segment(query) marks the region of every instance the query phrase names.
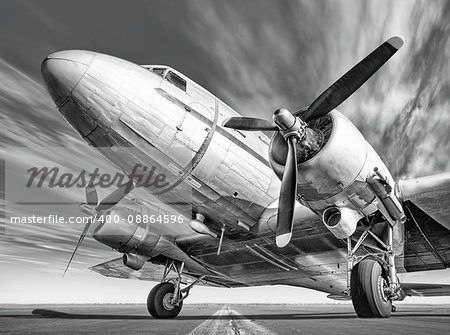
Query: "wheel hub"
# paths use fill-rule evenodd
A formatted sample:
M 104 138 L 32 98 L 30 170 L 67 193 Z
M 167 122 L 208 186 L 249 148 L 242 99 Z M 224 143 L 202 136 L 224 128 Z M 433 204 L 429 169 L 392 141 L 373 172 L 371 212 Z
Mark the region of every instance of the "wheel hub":
M 387 294 L 386 296 L 386 291 L 389 291 L 389 287 L 387 281 L 381 276 L 378 277 L 377 285 L 378 291 L 380 296 L 384 303 L 387 303 L 389 300 Z
M 175 307 L 176 306 L 172 304 L 173 295 L 174 297 L 173 293 L 167 293 L 164 297 L 162 303 L 163 303 L 163 307 L 167 310 L 173 310 Z

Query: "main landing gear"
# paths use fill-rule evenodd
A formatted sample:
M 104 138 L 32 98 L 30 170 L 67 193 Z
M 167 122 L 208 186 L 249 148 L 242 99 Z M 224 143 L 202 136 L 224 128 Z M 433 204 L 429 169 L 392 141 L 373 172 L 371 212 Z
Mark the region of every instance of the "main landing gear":
M 353 305 L 358 316 L 364 318 L 383 318 L 390 317 L 392 308 L 392 302 L 387 292 L 389 287 L 387 278 L 382 272 L 382 268 L 379 262 L 373 259 L 365 259 L 354 266 L 351 275 L 351 282 L 350 286 Z
M 169 282 L 162 282 L 154 287 L 151 291 L 148 296 L 147 303 L 147 307 L 150 314 L 155 318 L 175 318 L 180 312 L 182 308 L 183 302 L 178 299 L 173 299 L 177 296 L 174 295 L 175 289 L 175 285 Z
M 365 230 L 353 248 L 352 247 L 350 238 L 347 239 L 348 249 L 348 281 L 349 291 L 355 311 L 360 318 L 389 318 L 396 308 L 391 302 L 397 300 L 402 300 L 401 290 L 396 271 L 392 246 L 393 241 L 392 236 L 392 228 L 388 223 L 387 232 L 387 243 L 383 242 L 380 238 L 371 231 L 371 226 Z M 378 254 L 372 254 L 362 259 L 354 254 L 369 234 L 385 249 Z
M 182 283 L 182 274 L 184 267 L 184 262 L 180 262 L 172 260 L 167 260 L 164 271 L 163 277 L 160 284 L 156 285 L 149 293 L 147 301 L 147 308 L 150 314 L 155 318 L 161 319 L 166 318 L 175 318 L 180 312 L 182 308 L 184 299 L 189 295 L 189 292 L 192 287 L 203 280 L 205 276 L 201 276 L 189 285 L 182 289 L 180 287 Z M 167 278 L 171 271 L 176 274 L 176 278 L 169 279 Z

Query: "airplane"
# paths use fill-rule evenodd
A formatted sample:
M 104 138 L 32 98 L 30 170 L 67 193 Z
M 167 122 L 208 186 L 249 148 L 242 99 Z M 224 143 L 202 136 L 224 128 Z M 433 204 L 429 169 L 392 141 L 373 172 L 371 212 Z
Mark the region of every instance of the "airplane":
M 130 179 L 100 202 L 95 186 L 86 186 L 86 202 L 80 205 L 81 210 L 95 218 L 85 226 L 67 266 L 66 271 L 85 236 L 90 232 L 94 239 L 120 252 L 123 256 L 89 268 L 105 276 L 160 281 L 148 294 L 147 309 L 154 318 L 174 318 L 179 314 L 191 288 L 198 284 L 227 288 L 269 285 L 288 285 L 326 292 L 331 299 L 352 301 L 356 314 L 363 318 L 388 318 L 395 309 L 394 302 L 403 300 L 407 296 L 450 296 L 450 285 L 406 283 L 400 281 L 400 273 L 449 268 L 450 261 L 450 173 L 405 180 L 395 181 L 383 161 L 350 120 L 335 109 L 361 86 L 401 48 L 404 40 L 395 35 L 384 42 L 317 97 L 311 104 L 292 113 L 284 108 L 277 109 L 270 120 L 242 116 L 201 86 L 169 66 L 140 65 L 115 57 L 90 51 L 70 50 L 52 53 L 42 62 L 41 71 L 47 89 L 61 114 L 81 137 L 102 156 Z M 136 165 L 142 178 L 154 178 L 158 172 L 158 181 L 141 187 L 152 197 L 186 219 L 169 219 L 154 203 L 128 197 L 137 184 Z M 270 139 L 266 132 L 274 132 Z

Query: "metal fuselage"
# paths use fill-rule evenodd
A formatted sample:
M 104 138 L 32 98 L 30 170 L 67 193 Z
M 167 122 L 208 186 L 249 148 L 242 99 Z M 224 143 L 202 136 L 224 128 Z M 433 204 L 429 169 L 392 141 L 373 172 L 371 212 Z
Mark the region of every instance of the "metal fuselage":
M 377 201 L 366 182 L 367 175 L 376 167 L 393 183 L 389 172 L 379 157 L 356 128 L 340 112 L 332 111 L 327 117 L 331 126 L 325 145 L 316 156 L 298 165 L 299 177 L 299 201 L 296 208 L 294 238 L 290 246 L 279 250 L 274 245 L 277 201 L 280 185 L 279 177 L 283 171 L 283 144 L 276 135 L 270 140 L 261 132 L 243 132 L 226 129 L 221 126 L 224 119 L 240 115 L 197 84 L 171 68 L 166 68 L 164 77 L 146 68 L 115 57 L 91 52 L 74 50 L 54 53 L 43 62 L 42 71 L 47 86 L 61 113 L 80 135 L 113 164 L 130 176 L 136 164 L 154 168 L 150 171 L 141 170 L 141 174 L 153 178 L 158 174 L 165 178 L 145 189 L 154 196 L 173 207 L 176 212 L 202 214 L 205 218 L 204 224 L 213 232 L 220 234 L 223 227 L 225 238 L 223 252 L 220 256 L 215 255 L 217 239 L 194 232 L 188 224 L 172 224 L 135 227 L 136 223 L 126 223 L 119 227 L 111 225 L 98 225 L 93 236 L 100 241 L 126 253 L 141 243 L 144 251 L 151 255 L 161 236 L 171 240 L 210 267 L 234 278 L 243 285 L 283 284 L 307 287 L 339 293 L 345 289 L 345 243 L 333 236 L 322 224 L 320 216 L 325 209 L 334 206 L 352 209 L 360 218 L 378 211 Z M 149 211 L 148 207 L 132 204 L 111 209 L 122 215 Z M 185 89 L 167 79 L 170 74 L 185 83 Z M 275 268 L 273 282 L 268 282 L 270 266 Z M 101 236 L 123 235 L 122 240 Z M 257 267 L 261 260 L 261 254 L 266 267 Z

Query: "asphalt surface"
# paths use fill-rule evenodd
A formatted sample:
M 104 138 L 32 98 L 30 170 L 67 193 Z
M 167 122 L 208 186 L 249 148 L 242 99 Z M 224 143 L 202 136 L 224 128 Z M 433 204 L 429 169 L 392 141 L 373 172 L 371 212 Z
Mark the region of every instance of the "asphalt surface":
M 126 334 L 144 333 L 149 334 L 232 334 L 365 334 L 449 334 L 450 324 L 450 305 L 443 306 L 417 305 L 397 305 L 397 312 L 389 319 L 360 319 L 356 317 L 351 305 L 194 305 L 185 305 L 178 318 L 171 320 L 156 320 L 149 316 L 144 305 L 122 305 L 18 305 L 0 306 L 0 333 L 21 334 L 42 333 L 73 334 L 77 333 Z

